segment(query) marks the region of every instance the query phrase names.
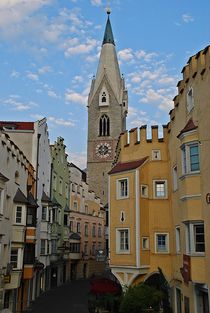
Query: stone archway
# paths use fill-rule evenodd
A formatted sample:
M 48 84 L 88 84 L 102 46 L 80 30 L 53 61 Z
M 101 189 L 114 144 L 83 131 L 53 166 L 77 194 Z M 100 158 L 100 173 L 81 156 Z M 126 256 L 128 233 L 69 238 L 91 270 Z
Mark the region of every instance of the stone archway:
M 163 273 L 161 269 L 158 269 L 158 271 L 151 274 L 147 277 L 145 279 L 145 284 L 149 285 L 149 286 L 161 291 L 164 295 L 161 305 L 162 308 L 164 313 L 171 313 L 172 311 L 170 303 L 170 287 L 168 282 Z

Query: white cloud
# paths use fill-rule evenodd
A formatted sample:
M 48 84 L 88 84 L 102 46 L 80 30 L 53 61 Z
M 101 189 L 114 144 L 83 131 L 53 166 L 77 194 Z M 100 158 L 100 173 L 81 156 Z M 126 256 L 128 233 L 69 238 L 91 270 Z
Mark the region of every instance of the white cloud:
M 125 61 L 129 61 L 133 60 L 133 53 L 131 48 L 127 48 L 127 49 L 122 50 L 118 52 L 118 56 L 120 60 Z
M 28 73 L 27 76 L 27 78 L 34 81 L 38 81 L 39 80 L 39 76 L 37 74 L 33 73 Z
M 65 98 L 66 102 L 73 103 L 75 103 L 83 105 L 87 105 L 87 101 L 88 97 L 87 94 L 82 94 L 75 92 L 71 90 L 67 90 L 65 94 Z
M 142 59 L 147 62 L 151 61 L 154 58 L 158 56 L 159 55 L 155 52 L 153 52 L 149 53 L 143 50 L 138 50 L 140 51 L 136 51 L 135 54 L 137 58 L 138 59 Z
M 31 109 L 33 107 L 38 106 L 36 102 L 30 101 L 27 103 L 25 103 L 17 99 L 21 98 L 17 95 L 9 95 L 11 96 L 7 99 L 2 101 L 4 105 L 8 106 L 9 109 L 16 111 L 23 111 Z
M 182 16 L 182 20 L 186 23 L 194 22 L 194 17 L 189 14 L 183 14 Z
M 11 78 L 18 78 L 20 75 L 20 73 L 14 70 L 13 70 L 10 75 Z
M 52 90 L 49 90 L 47 93 L 49 97 L 56 99 L 60 97 L 56 94 L 57 93 Z
M 69 161 L 72 163 L 73 163 L 81 169 L 85 169 L 87 165 L 87 157 L 86 152 L 80 152 L 82 153 L 76 152 L 72 152 L 68 153 L 69 157 Z
M 97 42 L 95 39 L 87 39 L 85 43 L 80 43 L 73 46 L 72 41 L 70 47 L 67 48 L 65 52 L 65 56 L 68 57 L 73 56 L 71 55 L 83 54 L 87 54 L 93 51 L 96 47 L 98 43 Z
M 51 116 L 47 118 L 49 122 L 55 125 L 66 127 L 71 127 L 75 126 L 74 122 L 68 119 L 69 120 L 62 119 L 64 118 L 59 118 Z
M 40 68 L 39 67 L 38 72 L 39 74 L 43 74 L 52 72 L 52 70 L 51 66 L 44 66 Z
M 102 0 L 91 0 L 91 4 L 94 6 L 101 6 L 102 4 Z

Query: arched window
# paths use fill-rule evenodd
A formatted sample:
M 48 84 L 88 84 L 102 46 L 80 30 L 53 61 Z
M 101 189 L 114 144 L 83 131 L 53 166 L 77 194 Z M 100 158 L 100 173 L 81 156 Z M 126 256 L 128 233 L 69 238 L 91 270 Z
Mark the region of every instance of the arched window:
M 100 119 L 99 126 L 99 135 L 102 136 L 109 136 L 110 134 L 110 121 L 108 116 L 104 114 Z

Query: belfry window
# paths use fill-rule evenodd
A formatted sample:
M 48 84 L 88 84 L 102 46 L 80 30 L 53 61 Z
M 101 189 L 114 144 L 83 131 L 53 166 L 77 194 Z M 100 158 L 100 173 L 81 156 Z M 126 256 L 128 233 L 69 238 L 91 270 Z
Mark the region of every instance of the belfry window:
M 110 121 L 108 116 L 104 114 L 100 119 L 99 126 L 99 136 L 109 136 L 110 134 Z
M 104 92 L 103 91 L 102 96 L 101 102 L 104 103 L 106 102 L 106 93 Z

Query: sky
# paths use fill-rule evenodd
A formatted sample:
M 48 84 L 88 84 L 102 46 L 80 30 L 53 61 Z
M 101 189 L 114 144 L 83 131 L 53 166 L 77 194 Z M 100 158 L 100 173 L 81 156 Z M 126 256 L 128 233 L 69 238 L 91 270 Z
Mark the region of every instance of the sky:
M 173 106 L 173 99 L 177 92 L 176 86 L 181 77 L 181 71 L 190 57 L 210 44 L 209 31 L 210 1 L 204 0 L 200 2 L 193 0 L 114 0 L 110 1 L 100 0 L 0 0 L 0 119 L 14 121 L 35 121 L 46 116 L 48 125 L 50 140 L 52 145 L 58 136 L 63 136 L 69 155 L 69 161 L 82 168 L 86 168 L 87 130 L 87 99 L 92 77 L 96 74 L 98 61 L 107 18 L 106 7 L 110 6 L 112 11 L 110 16 L 121 72 L 124 75 L 129 97 L 129 111 L 127 121 L 127 129 L 144 125 L 157 125 L 167 124 L 169 120 L 168 112 Z

